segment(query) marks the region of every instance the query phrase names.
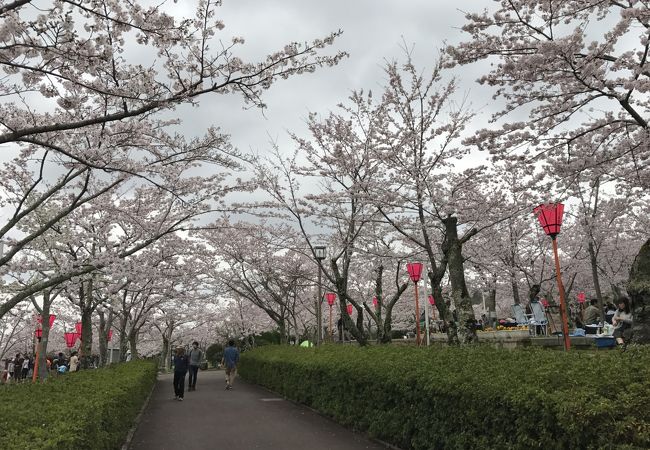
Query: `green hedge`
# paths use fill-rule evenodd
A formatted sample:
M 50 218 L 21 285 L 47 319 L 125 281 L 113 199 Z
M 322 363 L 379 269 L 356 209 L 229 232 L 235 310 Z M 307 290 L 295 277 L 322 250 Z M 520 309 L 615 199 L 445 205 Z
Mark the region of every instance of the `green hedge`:
M 50 378 L 43 383 L 0 386 L 0 449 L 24 449 L 28 448 L 49 449 L 119 449 L 155 382 L 157 368 L 155 362 L 139 360 L 102 369 L 76 372 Z
M 614 351 L 590 352 L 564 352 L 535 349 L 509 351 L 480 346 L 472 348 L 426 348 L 383 346 L 363 348 L 351 346 L 324 346 L 320 348 L 297 348 L 275 346 L 244 353 L 239 371 L 242 377 L 316 409 L 342 423 L 405 449 L 471 449 L 475 448 L 524 449 L 619 449 L 650 448 L 650 348 L 631 348 L 625 353 Z

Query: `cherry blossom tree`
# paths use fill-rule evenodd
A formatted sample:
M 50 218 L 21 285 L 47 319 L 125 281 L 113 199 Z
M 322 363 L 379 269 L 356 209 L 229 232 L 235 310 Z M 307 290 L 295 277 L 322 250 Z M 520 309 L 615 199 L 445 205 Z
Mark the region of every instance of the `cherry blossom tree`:
M 396 294 L 387 298 L 383 296 L 382 287 L 378 286 L 378 301 L 387 306 L 385 322 L 359 295 L 360 291 L 354 289 L 353 281 L 357 275 L 368 276 L 367 272 L 359 269 L 365 262 L 359 257 L 364 253 L 362 239 L 373 223 L 379 219 L 379 210 L 368 200 L 366 185 L 375 181 L 376 165 L 371 156 L 377 130 L 363 96 L 354 94 L 358 101 L 351 108 L 342 107 L 348 116 L 333 114 L 321 121 L 316 114 L 310 115 L 308 124 L 312 136 L 308 139 L 292 135 L 297 151 L 288 158 L 281 155 L 276 147 L 273 158 L 257 162 L 255 168 L 259 185 L 271 199 L 256 205 L 257 209 L 291 222 L 302 236 L 310 258 L 316 261 L 326 281 L 336 291 L 343 324 L 361 346 L 367 344 L 368 337 L 364 330 L 364 311 L 370 315 L 382 331 L 390 328 L 390 315 L 392 308 L 406 288 L 406 282 L 398 283 Z M 315 246 L 326 242 L 329 254 L 326 263 L 316 258 Z M 357 310 L 356 321 L 352 320 L 347 310 L 348 302 Z M 315 179 L 320 182 L 317 189 L 301 187 L 303 183 L 309 186 Z
M 590 171 L 592 184 L 602 182 L 601 177 L 634 189 L 647 189 L 650 180 L 648 134 L 648 51 L 649 47 L 647 6 L 642 2 L 625 2 L 579 1 L 551 2 L 536 0 L 495 1 L 496 6 L 493 12 L 467 13 L 464 31 L 470 35 L 467 41 L 449 49 L 449 64 L 467 64 L 489 58 L 495 62 L 478 82 L 494 87 L 494 96 L 503 100 L 506 106 L 492 117 L 497 126 L 481 131 L 467 141 L 501 158 L 516 159 L 529 164 L 546 161 L 556 167 L 562 162 L 564 174 L 572 173 L 575 180 L 583 172 Z M 649 336 L 650 321 L 645 312 L 650 296 L 637 289 L 634 295 L 634 312 L 640 336 Z M 595 251 L 593 239 L 589 248 L 593 272 Z M 585 209 L 587 219 L 595 210 L 592 202 L 592 213 Z M 637 288 L 644 285 L 636 280 L 634 284 Z M 643 268 L 648 262 L 636 261 Z
M 301 246 L 294 232 L 285 226 L 266 224 L 235 223 L 230 227 L 224 228 L 218 235 L 208 232 L 202 233 L 207 243 L 214 251 L 208 254 L 205 263 L 205 273 L 215 289 L 227 295 L 248 301 L 265 312 L 278 328 L 282 342 L 288 342 L 290 335 L 290 327 L 295 324 L 298 310 L 306 307 L 300 299 L 311 297 L 314 283 L 312 274 L 316 271 L 312 262 L 304 254 L 295 250 Z M 215 267 L 213 262 L 216 258 L 222 263 Z M 316 314 L 312 306 L 310 313 Z
M 215 16 L 219 1 L 197 0 L 195 18 L 182 20 L 174 16 L 171 5 L 148 6 L 143 2 L 124 2 L 105 0 L 87 3 L 62 0 L 48 5 L 37 5 L 29 1 L 1 2 L 0 64 L 6 75 L 0 83 L 4 100 L 0 107 L 0 143 L 7 144 L 5 152 L 17 152 L 19 156 L 3 166 L 0 178 L 3 187 L 2 206 L 13 210 L 10 219 L 0 227 L 0 239 L 7 249 L 0 257 L 1 270 L 37 238 L 61 223 L 62 219 L 100 197 L 119 189 L 133 189 L 147 184 L 184 202 L 187 193 L 182 188 L 190 183 L 178 175 L 185 169 L 206 165 L 219 168 L 215 172 L 233 167 L 238 156 L 225 135 L 216 128 L 209 129 L 204 136 L 189 140 L 171 131 L 179 121 L 168 116 L 178 104 L 195 104 L 202 95 L 239 93 L 248 105 L 263 107 L 262 95 L 275 81 L 338 63 L 345 53 L 323 54 L 340 32 L 303 44 L 291 43 L 258 62 L 247 62 L 236 56 L 237 47 L 243 44 L 243 38 L 235 38 L 230 45 L 211 47 L 224 25 Z M 68 268 L 33 283 L 0 304 L 0 317 L 30 295 L 102 268 L 104 264 L 86 264 Z M 206 188 L 215 178 L 192 177 L 193 189 L 199 184 Z M 151 236 L 138 247 L 144 248 L 158 238 Z

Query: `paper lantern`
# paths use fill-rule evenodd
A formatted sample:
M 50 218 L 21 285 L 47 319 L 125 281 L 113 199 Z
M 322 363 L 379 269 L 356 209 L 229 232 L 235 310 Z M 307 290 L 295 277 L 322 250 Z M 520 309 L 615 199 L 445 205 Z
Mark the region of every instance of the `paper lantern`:
M 407 266 L 407 270 L 412 281 L 416 283 L 420 280 L 423 267 L 423 263 L 408 263 Z
M 564 207 L 563 203 L 552 203 L 548 204 L 543 204 L 536 207 L 533 211 L 537 217 L 545 233 L 553 238 L 560 233 L 560 229 L 562 224 Z
M 77 339 L 77 334 L 74 332 L 64 332 L 64 337 L 66 344 L 67 347 L 70 348 L 74 347 L 75 343 Z

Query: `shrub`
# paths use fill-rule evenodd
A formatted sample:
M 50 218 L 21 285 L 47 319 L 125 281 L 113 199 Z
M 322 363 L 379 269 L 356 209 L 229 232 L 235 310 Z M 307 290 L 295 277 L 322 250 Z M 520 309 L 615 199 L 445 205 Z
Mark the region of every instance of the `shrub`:
M 481 448 L 530 449 L 650 448 L 650 348 L 633 348 L 625 352 L 559 352 L 533 348 L 511 351 L 482 346 L 469 348 L 360 347 L 327 345 L 319 348 L 265 347 L 242 355 L 240 374 L 245 378 L 312 407 L 342 423 L 406 449 L 460 449 Z
M 5 449 L 37 448 L 42 449 L 109 449 L 120 448 L 134 420 L 156 380 L 156 362 L 139 360 L 96 370 L 86 370 L 50 378 L 42 383 L 1 386 L 0 394 L 0 448 Z
M 205 357 L 212 367 L 216 367 L 220 362 L 223 355 L 224 346 L 218 343 L 215 343 L 211 345 L 206 349 Z

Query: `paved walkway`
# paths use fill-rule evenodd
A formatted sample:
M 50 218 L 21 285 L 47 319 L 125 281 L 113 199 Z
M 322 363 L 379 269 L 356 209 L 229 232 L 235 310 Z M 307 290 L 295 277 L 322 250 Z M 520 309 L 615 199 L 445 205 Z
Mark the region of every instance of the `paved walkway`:
M 225 391 L 224 373 L 220 371 L 200 371 L 198 376 L 197 391 L 185 392 L 185 399 L 182 403 L 173 399 L 172 375 L 160 375 L 148 406 L 133 437 L 129 450 L 169 450 L 216 449 L 241 450 L 254 449 L 277 450 L 334 450 L 385 449 L 381 445 L 351 431 L 308 409 L 284 400 L 264 389 L 237 379 L 233 391 Z

